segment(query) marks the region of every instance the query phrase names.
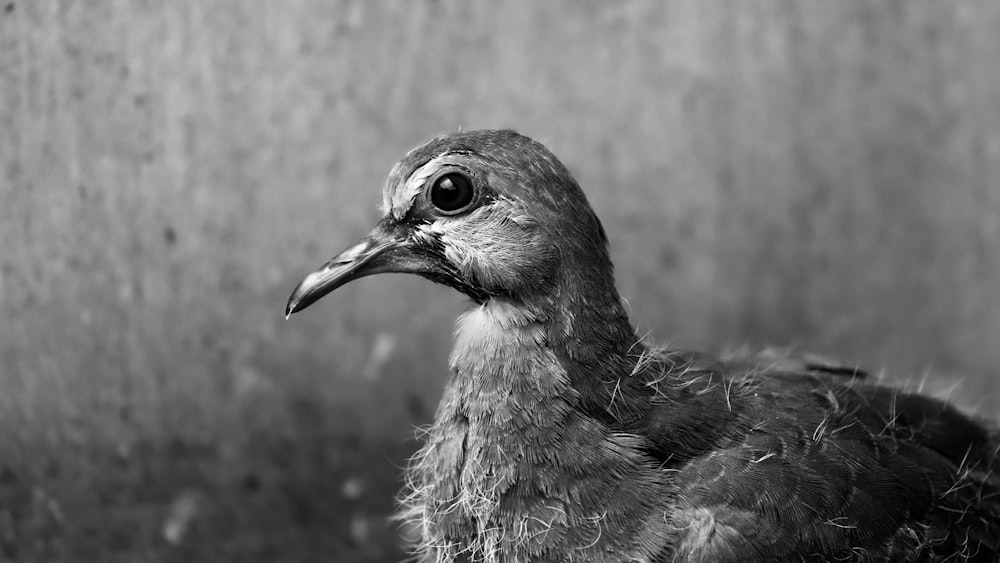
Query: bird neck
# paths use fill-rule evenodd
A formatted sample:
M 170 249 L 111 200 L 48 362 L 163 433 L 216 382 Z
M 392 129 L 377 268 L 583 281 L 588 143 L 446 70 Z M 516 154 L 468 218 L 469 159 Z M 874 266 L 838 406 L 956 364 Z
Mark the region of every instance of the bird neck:
M 559 292 L 547 300 L 543 318 L 547 318 L 550 345 L 567 367 L 583 369 L 593 377 L 603 377 L 617 374 L 622 370 L 629 371 L 630 356 L 637 352 L 641 344 L 631 324 L 612 280 L 597 280 L 584 278 L 563 281 Z
M 617 506 L 618 520 L 640 526 L 652 521 L 658 530 L 666 505 L 649 502 L 644 489 L 599 486 L 609 473 L 624 482 L 658 483 L 666 474 L 639 459 L 642 453 L 608 423 L 641 408 L 642 397 L 624 397 L 610 378 L 629 379 L 629 341 L 635 338 L 621 305 L 592 297 L 565 303 L 551 300 L 532 303 L 495 298 L 464 313 L 458 321 L 455 344 L 450 360 L 452 372 L 425 443 L 409 470 L 402 517 L 421 526 L 425 549 L 443 555 L 433 560 L 460 560 L 451 546 L 467 544 L 470 553 L 490 553 L 499 545 L 511 546 L 520 555 L 510 559 L 527 560 L 529 546 L 535 555 L 590 549 L 603 550 L 616 541 L 614 535 L 580 538 L 572 532 L 570 522 L 599 522 L 608 515 L 609 506 Z M 545 495 L 528 493 L 545 490 Z
M 530 299 L 509 299 L 495 298 L 466 312 L 459 320 L 451 363 L 455 378 L 452 383 L 463 392 L 468 400 L 477 401 L 475 395 L 486 391 L 489 395 L 502 387 L 536 388 L 553 394 L 599 401 L 614 389 L 623 376 L 630 374 L 645 349 L 630 323 L 612 282 L 606 287 L 589 280 L 565 280 L 555 292 Z

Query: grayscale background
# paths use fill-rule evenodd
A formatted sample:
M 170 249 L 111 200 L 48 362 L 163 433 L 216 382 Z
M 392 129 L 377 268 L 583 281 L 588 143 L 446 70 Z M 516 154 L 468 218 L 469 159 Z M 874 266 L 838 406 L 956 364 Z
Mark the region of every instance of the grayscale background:
M 282 315 L 286 297 L 301 276 L 349 244 L 375 221 L 384 175 L 404 151 L 434 135 L 463 128 L 510 127 L 544 142 L 574 171 L 609 232 L 618 281 L 640 331 L 656 342 L 711 349 L 778 343 L 859 363 L 997 418 L 1000 395 L 1000 3 L 862 0 L 537 2 L 271 0 L 263 1 L 0 0 L 0 561 L 380 562 L 400 560 L 399 533 L 387 520 L 417 425 L 429 423 L 445 378 L 453 319 L 465 306 L 461 295 L 417 278 L 383 276 L 352 283 L 287 323 Z

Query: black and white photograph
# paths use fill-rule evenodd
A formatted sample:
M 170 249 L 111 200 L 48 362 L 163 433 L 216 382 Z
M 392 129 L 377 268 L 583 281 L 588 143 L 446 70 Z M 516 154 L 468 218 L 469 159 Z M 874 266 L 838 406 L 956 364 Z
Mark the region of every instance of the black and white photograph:
M 0 0 L 0 563 L 1000 563 L 1000 3 L 965 0 L 253 0 Z

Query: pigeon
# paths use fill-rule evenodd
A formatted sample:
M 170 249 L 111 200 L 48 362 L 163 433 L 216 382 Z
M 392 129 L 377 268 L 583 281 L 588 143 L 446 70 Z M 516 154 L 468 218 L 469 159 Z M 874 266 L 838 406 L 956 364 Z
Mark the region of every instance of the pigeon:
M 305 277 L 289 297 L 286 318 L 350 281 L 381 272 L 413 273 L 462 292 L 472 301 L 457 321 L 448 382 L 424 443 L 407 470 L 399 517 L 415 529 L 414 559 L 421 562 L 562 562 L 997 561 L 1000 553 L 1000 478 L 996 473 L 1000 433 L 995 424 L 966 414 L 946 402 L 881 383 L 850 364 L 775 350 L 726 356 L 653 346 L 637 335 L 616 288 L 606 233 L 576 180 L 544 145 L 510 130 L 474 130 L 439 136 L 410 151 L 389 173 L 382 195 L 382 216 L 369 234 Z

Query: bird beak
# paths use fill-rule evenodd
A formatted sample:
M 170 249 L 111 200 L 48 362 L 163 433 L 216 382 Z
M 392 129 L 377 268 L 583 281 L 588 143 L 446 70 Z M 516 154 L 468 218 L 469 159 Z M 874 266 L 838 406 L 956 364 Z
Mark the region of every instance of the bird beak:
M 393 231 L 387 221 L 383 220 L 365 237 L 330 260 L 317 270 L 309 274 L 296 286 L 288 300 L 285 313 L 287 319 L 290 315 L 306 308 L 330 292 L 353 280 L 378 273 L 391 272 L 413 272 L 414 262 L 418 259 L 409 250 L 405 234 Z

